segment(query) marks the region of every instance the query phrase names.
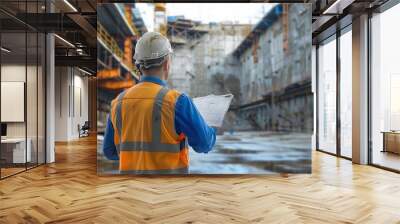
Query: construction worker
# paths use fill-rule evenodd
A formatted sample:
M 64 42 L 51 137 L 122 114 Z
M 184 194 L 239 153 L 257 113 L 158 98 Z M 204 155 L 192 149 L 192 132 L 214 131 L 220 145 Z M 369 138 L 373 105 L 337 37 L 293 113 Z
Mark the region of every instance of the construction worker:
M 172 49 L 169 40 L 157 32 L 146 32 L 138 41 L 135 48 L 134 59 L 142 74 L 139 83 L 121 93 L 111 104 L 111 111 L 107 123 L 103 148 L 104 155 L 111 160 L 119 160 L 119 171 L 123 174 L 177 174 L 188 173 L 189 162 L 188 143 L 197 153 L 208 153 L 215 144 L 216 136 L 216 130 L 208 126 L 189 97 L 175 90 L 167 88 L 166 83 L 169 73 Z

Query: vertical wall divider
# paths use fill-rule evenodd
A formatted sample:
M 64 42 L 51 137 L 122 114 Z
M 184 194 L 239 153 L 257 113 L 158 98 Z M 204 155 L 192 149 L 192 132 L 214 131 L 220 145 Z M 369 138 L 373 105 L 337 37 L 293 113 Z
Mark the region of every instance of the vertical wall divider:
M 74 67 L 71 67 L 72 74 L 71 75 L 72 86 L 71 90 L 72 96 L 72 112 L 73 118 L 71 119 L 74 119 L 76 115 L 75 112 L 75 74 Z
M 2 53 L 0 50 L 0 125 L 2 124 L 1 119 L 1 90 L 2 74 Z M 2 178 L 2 171 L 3 167 L 2 158 L 2 144 L 0 144 L 0 181 Z M 2 23 L 0 23 L 0 47 L 2 47 Z
M 372 11 L 368 11 L 367 28 L 367 48 L 368 46 L 367 52 L 368 50 L 367 57 L 367 84 L 368 82 L 367 91 L 367 109 L 368 107 L 367 116 L 368 121 L 367 128 L 368 135 L 367 139 L 368 143 L 368 147 L 367 164 L 373 164 L 372 132 L 372 82 L 371 84 L 372 78 L 372 59 L 371 61 L 372 53 L 372 28 L 371 24 L 372 18 Z
M 315 61 L 316 67 L 316 72 L 315 70 L 316 78 L 315 76 L 316 84 L 316 92 L 315 90 L 316 98 L 315 96 L 316 102 L 315 104 L 316 108 L 316 126 L 315 124 L 316 132 L 316 150 L 319 150 L 319 62 L 318 64 L 319 58 L 319 44 L 317 44 L 316 47 L 316 63 Z
M 28 160 L 27 150 L 28 148 L 27 134 L 28 130 L 27 128 L 28 124 L 27 113 L 27 88 L 28 74 L 27 76 L 28 70 L 28 27 L 26 22 L 25 25 L 25 77 L 24 100 L 24 112 L 25 132 L 25 170 L 27 170 L 28 166 L 27 164 Z M 29 1 L 25 0 L 25 21 L 27 21 L 27 2 Z
M 70 110 L 71 102 L 71 97 L 70 99 L 71 91 L 71 86 L 69 82 L 68 87 L 68 118 L 72 117 L 71 116 L 71 108 Z
M 60 110 L 59 114 L 60 118 L 62 117 L 62 94 L 59 94 L 59 102 L 60 100 L 59 107 L 59 112 Z M 62 92 L 62 75 L 60 75 L 62 74 L 58 75 L 58 80 L 59 82 L 58 81 L 60 92 Z
M 47 52 L 48 34 L 46 31 L 44 34 L 44 60 L 44 76 L 43 80 L 44 84 L 44 126 L 44 137 L 43 135 L 44 141 L 44 162 L 46 165 L 47 161 L 47 150 L 48 152 L 47 144 L 48 146 L 47 139 L 47 124 L 48 126 L 47 117 L 47 75 L 48 77 L 47 68 Z M 45 11 L 47 14 L 47 0 L 46 1 Z
M 336 152 L 337 156 L 341 157 L 341 87 L 340 89 L 341 82 L 341 78 L 340 49 L 340 41 L 341 31 L 339 27 L 337 25 L 336 32 Z
M 80 90 L 80 94 L 79 98 L 80 96 L 79 103 L 80 103 L 79 110 L 80 108 L 79 116 L 82 117 L 82 90 L 80 87 L 79 92 Z
M 48 75 L 47 68 L 47 52 L 48 36 L 49 34 L 46 30 L 44 33 L 44 57 L 43 55 L 44 61 L 44 76 L 43 80 L 44 84 L 44 129 L 44 137 L 43 135 L 44 143 L 44 164 L 48 163 L 47 162 L 47 153 L 48 149 L 47 136 L 47 128 L 48 124 L 47 119 L 47 78 Z M 48 0 L 45 0 L 45 5 L 44 3 L 45 9 L 45 13 L 48 13 L 48 8 L 49 4 Z
M 39 164 L 39 33 L 40 32 L 36 31 L 36 166 L 40 165 Z M 39 1 L 37 0 L 36 3 L 36 13 L 39 13 L 39 6 L 38 8 Z

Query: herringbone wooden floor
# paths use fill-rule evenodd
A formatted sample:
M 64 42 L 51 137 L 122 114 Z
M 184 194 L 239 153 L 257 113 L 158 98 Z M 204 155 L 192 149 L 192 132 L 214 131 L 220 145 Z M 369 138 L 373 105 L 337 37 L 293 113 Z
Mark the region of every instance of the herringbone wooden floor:
M 86 138 L 85 140 L 57 145 L 57 163 L 40 167 L 7 179 L 0 181 L 0 223 L 172 223 L 375 223 L 400 223 L 400 175 L 372 167 L 353 165 L 348 161 L 318 152 L 313 153 L 313 175 L 237 176 L 150 177 L 132 177 L 124 176 L 100 177 L 96 175 L 96 143 L 94 138 Z

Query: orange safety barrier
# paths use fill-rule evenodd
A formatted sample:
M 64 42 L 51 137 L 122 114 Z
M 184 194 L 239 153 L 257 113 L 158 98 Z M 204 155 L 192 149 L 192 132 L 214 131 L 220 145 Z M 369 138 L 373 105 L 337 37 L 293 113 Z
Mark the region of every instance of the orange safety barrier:
M 124 42 L 124 56 L 123 60 L 125 64 L 129 67 L 133 66 L 132 65 L 132 37 L 127 37 Z
M 98 85 L 99 88 L 101 88 L 109 90 L 117 90 L 126 89 L 131 87 L 136 84 L 135 79 L 134 81 L 132 77 L 129 73 L 127 77 L 125 80 L 114 81 L 116 80 L 108 80 L 100 81 Z
M 120 71 L 117 67 L 116 69 L 107 69 L 101 70 L 97 73 L 97 77 L 99 80 L 104 79 L 109 79 L 116 78 L 120 76 Z

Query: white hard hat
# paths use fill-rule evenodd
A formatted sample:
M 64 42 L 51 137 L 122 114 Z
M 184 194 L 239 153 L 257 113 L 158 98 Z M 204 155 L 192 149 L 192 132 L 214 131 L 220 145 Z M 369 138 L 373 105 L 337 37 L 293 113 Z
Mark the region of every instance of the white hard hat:
M 168 39 L 164 36 L 157 32 L 147 32 L 139 39 L 136 45 L 135 50 L 134 59 L 136 60 L 136 64 L 144 65 L 144 67 L 150 67 L 154 65 L 161 64 L 164 60 L 154 60 L 157 59 L 164 59 L 164 57 L 173 52 L 171 45 Z

